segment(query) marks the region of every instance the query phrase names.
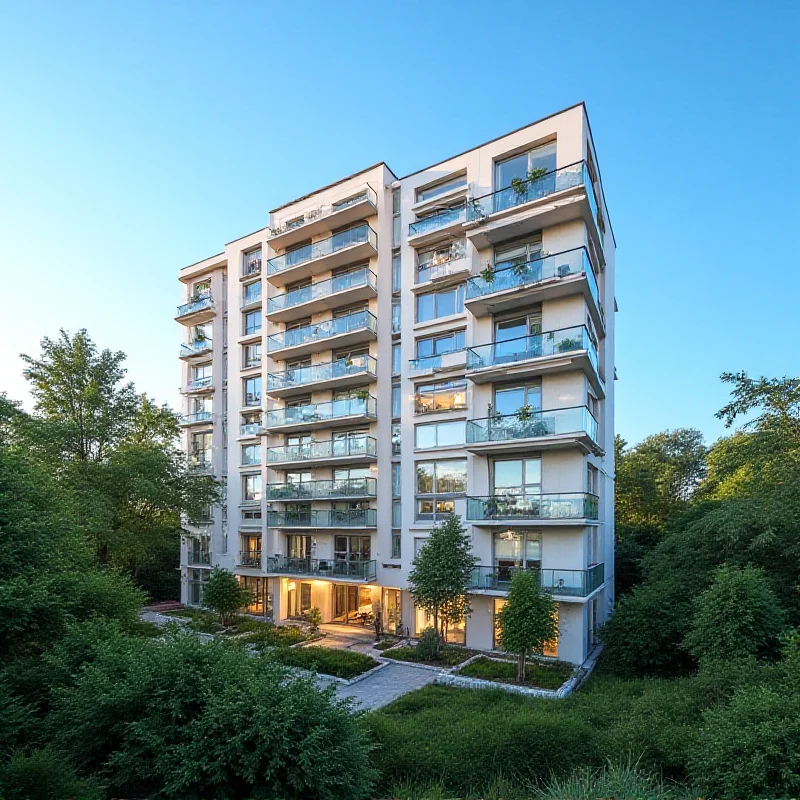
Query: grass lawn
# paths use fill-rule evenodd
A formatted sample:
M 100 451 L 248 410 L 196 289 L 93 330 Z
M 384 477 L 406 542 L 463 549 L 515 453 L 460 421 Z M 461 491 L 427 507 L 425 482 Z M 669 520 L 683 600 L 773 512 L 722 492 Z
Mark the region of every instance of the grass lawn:
M 298 667 L 341 678 L 350 679 L 367 671 L 378 665 L 377 661 L 369 656 L 361 653 L 345 650 L 315 646 L 310 646 L 299 648 L 284 648 L 272 651 L 270 657 L 282 664 L 289 666 Z
M 384 651 L 391 647 L 397 644 L 396 640 L 389 639 L 385 639 L 373 645 L 374 648 L 380 651 Z
M 441 659 L 434 661 L 423 661 L 416 657 L 416 647 L 410 646 L 398 647 L 384 653 L 384 657 L 395 660 L 408 662 L 423 663 L 431 666 L 450 667 L 457 665 L 477 654 L 475 651 L 471 651 L 463 648 L 445 645 L 442 649 Z
M 564 662 L 557 661 L 549 663 L 531 659 L 526 665 L 526 678 L 523 685 L 537 688 L 553 690 L 557 689 L 571 676 L 573 669 L 571 665 Z M 499 682 L 519 685 L 516 680 L 517 663 L 510 661 L 496 661 L 482 656 L 459 670 L 458 674 L 470 677 Z

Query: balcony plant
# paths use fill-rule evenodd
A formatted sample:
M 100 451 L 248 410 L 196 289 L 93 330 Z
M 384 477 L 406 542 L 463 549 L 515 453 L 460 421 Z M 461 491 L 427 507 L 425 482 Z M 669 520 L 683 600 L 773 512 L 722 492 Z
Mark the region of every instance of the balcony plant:
M 467 200 L 467 206 L 469 215 L 472 221 L 480 222 L 484 219 L 485 215 L 481 202 L 478 199 L 472 198 Z
M 529 271 L 529 266 L 528 261 L 524 258 L 520 257 L 512 261 L 512 272 L 517 277 L 524 277 Z
M 527 422 L 532 418 L 533 414 L 533 408 L 531 404 L 527 404 L 520 407 L 517 412 L 517 417 L 520 422 Z
M 520 178 L 515 178 L 511 180 L 510 187 L 514 192 L 516 194 L 518 199 L 522 197 L 527 194 L 528 189 L 528 185 L 527 181 Z
M 568 337 L 558 342 L 557 347 L 558 352 L 566 352 L 575 350 L 580 348 L 580 339 L 573 337 Z
M 496 274 L 496 269 L 491 263 L 487 263 L 486 267 L 481 271 L 480 275 L 484 282 L 488 284 L 492 284 L 494 282 Z
M 355 399 L 366 402 L 369 397 L 369 389 L 358 389 L 354 394 Z

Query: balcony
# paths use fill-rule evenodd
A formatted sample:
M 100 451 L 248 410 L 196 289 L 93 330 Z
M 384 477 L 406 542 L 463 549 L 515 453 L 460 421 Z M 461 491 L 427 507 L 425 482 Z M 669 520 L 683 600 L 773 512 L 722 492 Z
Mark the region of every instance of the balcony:
M 350 561 L 335 559 L 305 559 L 279 557 L 267 558 L 267 572 L 275 575 L 304 576 L 326 578 L 336 580 L 354 580 L 360 582 L 372 581 L 376 579 L 376 561 Z
M 208 475 L 213 474 L 213 466 L 210 453 L 197 453 L 189 456 L 187 464 L 188 473 L 195 475 Z
M 270 431 L 279 430 L 285 432 L 304 430 L 314 427 L 339 427 L 374 421 L 377 417 L 377 402 L 375 397 L 368 395 L 364 397 L 356 397 L 314 404 L 278 409 L 267 411 L 263 428 Z
M 270 228 L 269 242 L 274 249 L 289 247 L 303 240 L 375 215 L 377 211 L 377 195 L 369 185 L 365 185 L 356 193 L 330 204 L 322 205 L 308 211 L 301 215 L 294 215 L 287 221 L 277 223 L 275 228 Z
M 604 564 L 600 563 L 586 570 L 539 569 L 530 571 L 538 575 L 542 590 L 559 598 L 587 598 L 605 583 Z M 471 593 L 504 595 L 508 593 L 512 577 L 524 568 L 520 567 L 498 566 L 478 566 L 473 569 L 469 591 Z
M 184 393 L 188 394 L 210 392 L 214 391 L 212 376 L 205 376 L 189 382 L 184 389 Z
M 176 320 L 185 325 L 193 325 L 202 324 L 211 320 L 215 314 L 215 307 L 213 299 L 210 293 L 194 297 L 185 304 L 178 306 L 177 311 Z
M 491 193 L 467 200 L 465 233 L 480 250 L 513 238 L 522 237 L 551 226 L 575 219 L 583 219 L 602 253 L 602 239 L 594 190 L 585 162 L 580 161 L 537 177 Z
M 207 338 L 197 339 L 189 343 L 182 343 L 181 346 L 179 358 L 184 360 L 210 353 L 212 350 L 212 340 Z
M 411 288 L 413 292 L 421 292 L 430 290 L 433 286 L 440 287 L 461 282 L 469 274 L 471 267 L 471 260 L 463 255 L 436 262 L 428 262 L 417 266 L 416 277 L 416 282 Z
M 466 432 L 466 449 L 473 453 L 504 453 L 523 452 L 534 449 L 552 449 L 573 446 L 577 446 L 587 453 L 601 454 L 602 450 L 598 443 L 598 424 L 586 406 L 545 411 L 533 411 L 521 408 L 517 413 L 467 421 Z
M 466 284 L 465 306 L 476 316 L 486 316 L 577 293 L 583 294 L 595 325 L 602 331 L 605 327 L 605 317 L 594 272 L 586 249 L 582 247 L 571 250 L 526 261 L 520 261 L 502 269 L 487 268 L 479 275 L 471 277 Z
M 344 348 L 366 343 L 377 338 L 377 318 L 369 311 L 359 311 L 326 321 L 303 326 L 268 336 L 267 347 L 270 356 L 284 359 L 297 357 L 317 351 Z
M 409 365 L 410 370 L 414 378 L 422 377 L 439 373 L 453 371 L 463 371 L 466 367 L 466 350 L 462 349 L 446 353 L 412 359 L 410 360 Z
M 267 463 L 271 466 L 279 465 L 283 468 L 331 463 L 369 463 L 377 460 L 377 451 L 376 440 L 369 436 L 349 436 L 341 438 L 279 447 L 267 448 Z
M 509 523 L 520 524 L 530 523 L 539 525 L 545 523 L 565 525 L 581 525 L 598 521 L 598 498 L 594 495 L 582 492 L 574 493 L 523 495 L 500 494 L 484 497 L 467 497 L 467 519 L 477 525 L 505 525 Z
M 475 383 L 488 383 L 503 379 L 526 379 L 545 374 L 553 374 L 580 369 L 584 371 L 598 397 L 605 397 L 605 385 L 600 373 L 596 346 L 585 326 L 576 326 L 538 334 L 531 335 L 475 347 L 468 348 L 466 361 L 467 377 Z
M 408 242 L 416 247 L 444 239 L 454 234 L 461 234 L 463 225 L 466 220 L 466 206 L 462 204 L 454 207 L 441 209 L 425 216 L 410 224 L 408 228 Z
M 186 415 L 179 416 L 179 425 L 185 427 L 202 424 L 211 423 L 213 418 L 212 411 L 201 411 Z
M 267 261 L 267 279 L 273 283 L 282 284 L 311 276 L 371 257 L 377 253 L 377 236 L 369 225 L 365 224 L 337 233 L 331 237 L 297 248 Z
M 244 423 L 240 425 L 240 437 L 252 437 L 260 435 L 261 422 L 254 422 L 252 423 Z
M 266 500 L 271 501 L 299 501 L 376 498 L 377 486 L 376 478 L 346 478 L 348 479 L 318 480 L 288 483 L 271 483 L 266 485 Z
M 211 561 L 209 552 L 205 551 L 199 551 L 187 550 L 187 564 L 190 566 L 210 566 Z
M 297 289 L 269 298 L 267 306 L 267 317 L 274 322 L 287 322 L 338 307 L 367 300 L 377 295 L 377 276 L 367 266 L 353 271 L 314 283 L 309 286 Z
M 267 526 L 273 528 L 299 528 L 328 529 L 335 530 L 348 528 L 377 528 L 377 509 L 353 509 L 337 510 L 282 511 L 268 510 Z
M 261 569 L 261 550 L 249 550 L 247 551 L 240 551 L 237 564 L 240 567 Z
M 304 367 L 296 367 L 280 373 L 267 373 L 267 393 L 275 397 L 283 397 L 304 393 L 311 389 L 315 391 L 326 389 L 337 389 L 362 385 L 376 380 L 377 362 L 374 357 L 367 355 L 358 355 L 351 358 L 345 358 L 332 362 Z

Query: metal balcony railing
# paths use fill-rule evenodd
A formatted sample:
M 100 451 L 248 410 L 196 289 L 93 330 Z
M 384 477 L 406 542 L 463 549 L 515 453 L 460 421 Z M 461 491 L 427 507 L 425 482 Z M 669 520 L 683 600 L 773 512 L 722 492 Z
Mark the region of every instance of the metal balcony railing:
M 261 550 L 248 550 L 239 552 L 239 558 L 238 565 L 244 567 L 252 567 L 259 568 L 261 565 Z

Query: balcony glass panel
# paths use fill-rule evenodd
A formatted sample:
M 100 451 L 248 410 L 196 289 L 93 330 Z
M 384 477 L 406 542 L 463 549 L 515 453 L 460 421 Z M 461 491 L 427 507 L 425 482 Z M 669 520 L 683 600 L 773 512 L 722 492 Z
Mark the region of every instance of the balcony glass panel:
M 368 243 L 377 249 L 377 236 L 368 224 L 363 224 L 338 233 L 332 236 L 314 243 L 297 248 L 282 255 L 268 260 L 268 275 L 276 274 L 286 270 L 359 244 Z
M 202 411 L 191 414 L 180 416 L 180 424 L 191 424 L 208 421 L 212 421 L 212 412 L 208 411 Z
M 269 351 L 274 351 L 306 344 L 311 342 L 361 330 L 370 330 L 377 335 L 377 319 L 373 314 L 367 311 L 360 311 L 330 320 L 300 327 L 269 336 L 267 341 Z
M 240 435 L 245 436 L 254 436 L 259 434 L 260 423 L 245 423 L 240 425 Z
M 346 359 L 340 359 L 336 361 L 312 366 L 293 368 L 281 373 L 269 373 L 267 377 L 268 390 L 277 390 L 355 375 L 365 373 L 375 375 L 377 368 L 376 358 L 363 354 Z
M 375 438 L 368 436 L 351 436 L 338 439 L 312 442 L 303 444 L 269 448 L 267 452 L 268 463 L 272 463 L 304 461 L 313 461 L 323 459 L 357 457 L 368 456 L 375 457 L 377 451 Z
M 502 442 L 539 437 L 580 433 L 586 433 L 593 441 L 597 441 L 598 423 L 585 406 L 557 410 L 528 412 L 524 409 L 513 414 L 467 421 L 466 443 Z
M 544 494 L 520 496 L 516 495 L 497 495 L 482 497 L 467 497 L 467 519 L 474 521 L 542 520 L 553 519 L 598 519 L 598 496 L 586 493 L 563 493 L 561 494 Z
M 262 295 L 262 282 L 254 282 L 256 283 L 249 284 L 244 287 L 242 306 L 244 307 L 261 301 Z
M 438 211 L 409 224 L 408 235 L 410 237 L 431 232 L 458 222 L 464 222 L 466 219 L 466 209 L 464 205 L 460 205 L 455 207 Z
M 377 195 L 371 187 L 367 186 L 356 195 L 339 201 L 310 210 L 300 217 L 295 217 L 270 229 L 270 238 L 300 227 L 306 224 L 326 217 L 362 202 L 367 201 L 377 207 Z
M 377 509 L 334 509 L 332 510 L 283 511 L 269 510 L 267 521 L 268 527 L 327 528 L 371 528 L 377 526 Z
M 530 571 L 538 575 L 542 589 L 546 592 L 562 596 L 587 597 L 604 583 L 604 564 L 598 564 L 586 570 L 535 569 Z M 470 586 L 471 590 L 508 591 L 513 576 L 524 568 L 518 567 L 479 566 L 473 569 Z
M 356 397 L 315 404 L 272 410 L 266 413 L 265 428 L 275 428 L 290 425 L 308 424 L 353 416 L 376 416 L 377 403 L 376 398 L 370 395 L 364 399 Z
M 187 385 L 187 390 L 189 391 L 203 389 L 212 386 L 213 376 L 204 376 L 191 381 Z
M 185 304 L 178 306 L 177 311 L 177 316 L 182 316 L 204 310 L 214 308 L 214 302 L 210 292 L 193 298 Z
M 586 350 L 596 371 L 598 371 L 598 360 L 596 348 L 585 326 L 578 326 L 534 335 L 515 338 L 467 349 L 466 365 L 468 370 L 472 370 L 518 362 L 536 358 Z
M 374 580 L 376 576 L 376 564 L 375 560 L 362 561 L 350 560 L 272 557 L 267 559 L 267 571 L 273 573 L 283 573 L 295 575 L 304 575 L 334 578 L 348 578 L 364 580 Z
M 468 222 L 477 221 L 485 217 L 564 190 L 584 185 L 587 187 L 587 196 L 596 222 L 597 212 L 592 185 L 585 162 L 581 161 L 571 165 L 554 170 L 536 178 L 517 182 L 511 186 L 468 201 L 466 218 Z
M 210 351 L 212 348 L 212 343 L 210 339 L 198 339 L 188 343 L 182 343 L 181 346 L 180 357 L 188 357 Z
M 338 293 L 368 285 L 377 291 L 377 276 L 368 267 L 360 269 L 340 275 L 273 297 L 268 300 L 268 313 L 272 313 L 306 303 L 316 299 L 327 297 Z
M 549 280 L 581 274 L 586 274 L 592 296 L 599 308 L 599 294 L 594 272 L 589 262 L 588 254 L 584 248 L 576 249 L 527 261 L 521 261 L 507 268 L 499 269 L 489 273 L 489 281 L 483 274 L 471 277 L 467 282 L 466 291 L 466 301 L 498 292 L 529 286 Z
M 375 478 L 359 477 L 342 479 L 324 480 L 316 480 L 288 483 L 275 483 L 267 484 L 266 489 L 267 500 L 274 501 L 285 501 L 325 499 L 336 497 L 376 497 L 377 482 Z
M 239 557 L 239 565 L 243 566 L 260 568 L 261 564 L 261 552 L 258 550 L 249 550 L 240 552 Z

